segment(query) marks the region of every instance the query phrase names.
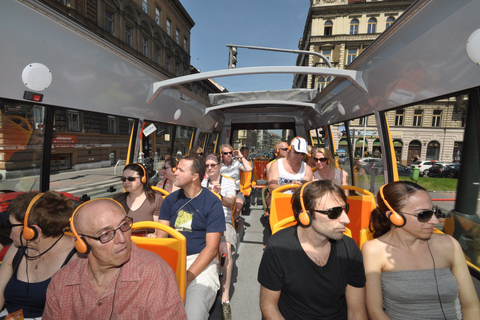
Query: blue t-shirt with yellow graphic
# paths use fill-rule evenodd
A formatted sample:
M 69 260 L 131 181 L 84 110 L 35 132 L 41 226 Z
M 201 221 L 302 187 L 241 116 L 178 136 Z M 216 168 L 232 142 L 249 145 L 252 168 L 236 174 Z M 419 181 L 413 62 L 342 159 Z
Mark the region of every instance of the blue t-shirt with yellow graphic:
M 187 197 L 182 189 L 177 190 L 166 197 L 161 205 L 159 219 L 170 221 L 170 226 L 174 228 L 186 237 L 187 245 L 187 255 L 196 254 L 200 253 L 206 247 L 206 233 L 215 232 L 221 232 L 225 231 L 225 218 L 221 202 L 218 197 L 204 187 L 201 193 L 196 197 L 192 199 Z

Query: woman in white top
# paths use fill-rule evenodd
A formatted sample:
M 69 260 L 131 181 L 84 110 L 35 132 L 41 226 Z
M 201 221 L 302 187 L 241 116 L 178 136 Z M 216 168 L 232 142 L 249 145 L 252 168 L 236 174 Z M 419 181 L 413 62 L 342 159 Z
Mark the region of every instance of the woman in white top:
M 335 162 L 329 150 L 324 148 L 316 148 L 313 152 L 313 158 L 315 165 L 317 169 L 314 173 L 314 180 L 330 180 L 339 186 L 349 185 L 349 178 L 348 173 L 342 170 L 335 167 Z

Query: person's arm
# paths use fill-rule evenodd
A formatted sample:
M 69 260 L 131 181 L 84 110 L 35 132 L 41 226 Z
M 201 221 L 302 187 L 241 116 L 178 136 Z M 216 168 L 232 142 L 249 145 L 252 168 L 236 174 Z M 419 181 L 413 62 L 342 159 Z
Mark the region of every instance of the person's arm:
M 365 302 L 365 287 L 359 288 L 349 285 L 347 285 L 345 294 L 347 306 L 348 316 L 348 320 L 368 320 Z
M 191 282 L 204 270 L 217 254 L 221 236 L 221 232 L 208 232 L 206 235 L 206 245 L 204 249 L 200 253 L 193 263 L 187 271 L 187 281 L 186 286 L 188 287 Z
M 281 291 L 273 291 L 268 289 L 261 285 L 260 296 L 260 306 L 263 318 L 263 319 L 268 320 L 284 319 L 283 315 L 279 312 L 278 303 L 280 297 Z
M 238 159 L 243 165 L 244 166 L 240 167 L 240 170 L 244 172 L 251 172 L 252 170 L 251 162 L 244 158 L 240 151 L 236 150 L 235 153 L 238 158 Z
M 271 194 L 276 188 L 280 187 L 280 185 L 278 183 L 279 176 L 278 167 L 278 161 L 274 161 L 273 163 L 272 161 L 268 174 L 268 187 Z
M 232 209 L 235 203 L 235 197 L 233 196 L 222 196 L 221 203 L 222 201 L 222 206 L 223 206 L 229 209 Z
M 480 305 L 478 297 L 469 272 L 467 263 L 466 263 L 464 254 L 459 243 L 454 238 L 447 236 L 452 244 L 450 245 L 445 245 L 443 250 L 447 252 L 452 252 L 454 255 L 451 270 L 456 280 L 459 290 L 459 297 L 461 304 L 463 319 L 468 320 L 478 319 L 480 312 Z M 452 250 L 450 251 L 448 247 L 452 247 Z
M 362 250 L 366 279 L 366 305 L 369 318 L 373 320 L 378 319 L 386 320 L 390 319 L 385 313 L 383 307 L 383 298 L 381 280 L 381 256 L 376 248 L 376 245 L 374 241 L 368 241 L 363 244 Z
M 341 170 L 342 186 L 348 186 L 349 184 L 349 176 L 347 172 L 343 170 Z M 344 189 L 346 196 L 349 196 L 349 190 Z
M 0 308 L 4 307 L 5 302 L 4 291 L 7 284 L 13 274 L 13 269 L 12 262 L 13 264 L 13 259 L 18 250 L 19 249 L 12 244 L 5 255 L 3 260 L 0 266 Z
M 169 234 L 166 232 L 162 230 L 156 229 L 156 237 L 159 238 L 168 238 Z M 164 220 L 158 219 L 158 222 L 168 226 L 170 226 L 170 221 L 166 220 Z
M 312 181 L 313 179 L 313 174 L 312 170 L 310 166 L 306 165 L 305 170 L 305 175 L 303 180 L 306 181 Z

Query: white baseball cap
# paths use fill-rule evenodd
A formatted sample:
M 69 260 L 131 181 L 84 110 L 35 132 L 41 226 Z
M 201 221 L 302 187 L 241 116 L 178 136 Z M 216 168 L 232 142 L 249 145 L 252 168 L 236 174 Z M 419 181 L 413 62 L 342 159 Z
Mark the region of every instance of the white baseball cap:
M 292 140 L 291 145 L 294 150 L 300 153 L 308 154 L 307 146 L 308 147 L 307 141 L 304 139 L 300 137 L 297 137 Z

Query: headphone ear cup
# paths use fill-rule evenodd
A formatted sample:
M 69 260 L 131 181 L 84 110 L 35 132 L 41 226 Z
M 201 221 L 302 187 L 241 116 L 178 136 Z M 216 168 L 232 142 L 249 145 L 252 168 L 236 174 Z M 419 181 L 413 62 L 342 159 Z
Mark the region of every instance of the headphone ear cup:
M 75 244 L 74 245 L 76 249 L 79 253 L 86 254 L 87 254 L 90 252 L 91 248 L 89 244 L 87 242 L 85 238 L 86 237 L 80 237 L 75 240 Z
M 173 173 L 175 173 L 177 171 L 177 167 L 173 167 L 171 168 Z
M 25 228 L 24 226 L 22 235 L 24 239 L 28 241 L 32 241 L 36 239 L 38 236 L 38 231 L 34 228 L 29 227 Z
M 310 215 L 308 211 L 301 211 L 298 217 L 298 221 L 302 226 L 306 227 L 310 227 L 311 223 L 312 223 Z
M 388 214 L 388 218 L 392 224 L 396 227 L 402 227 L 406 224 L 406 220 L 403 214 L 395 212 L 396 211 L 392 211 Z
M 146 177 L 144 176 L 146 175 L 144 175 L 141 180 L 142 183 L 146 183 L 147 181 Z

